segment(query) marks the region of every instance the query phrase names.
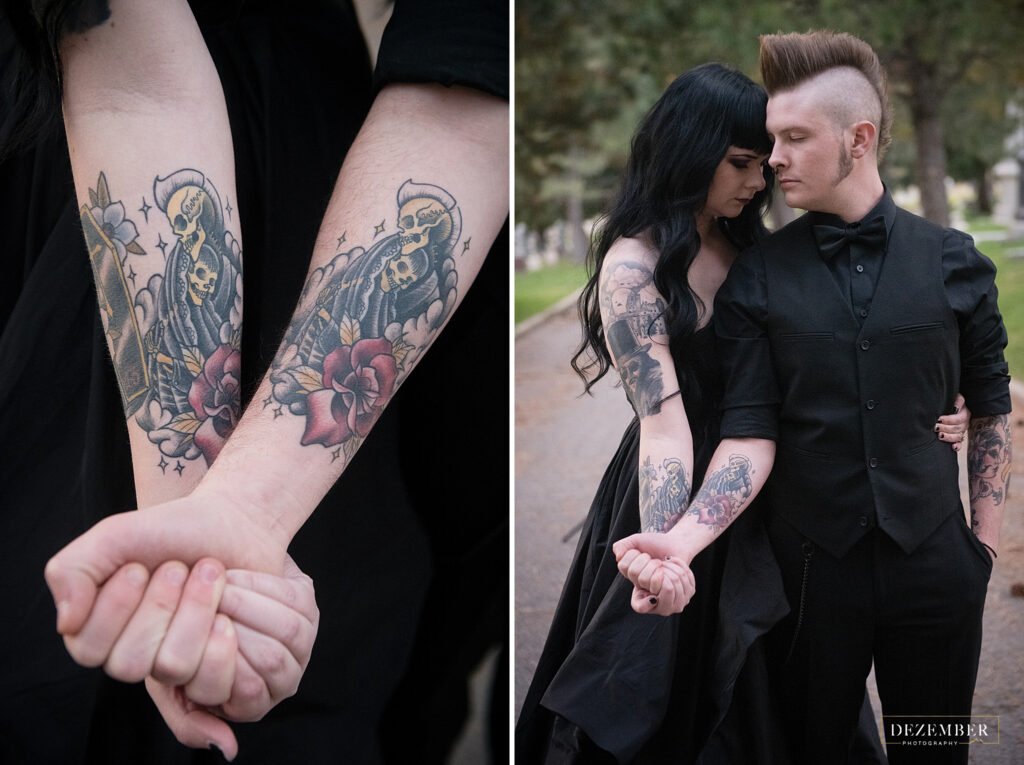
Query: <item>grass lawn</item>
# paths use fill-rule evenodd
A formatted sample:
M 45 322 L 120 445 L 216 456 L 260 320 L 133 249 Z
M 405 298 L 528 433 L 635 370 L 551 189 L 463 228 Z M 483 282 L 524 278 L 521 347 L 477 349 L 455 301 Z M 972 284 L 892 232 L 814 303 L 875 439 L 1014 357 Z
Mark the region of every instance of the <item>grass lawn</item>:
M 518 323 L 554 304 L 587 282 L 585 265 L 559 261 L 557 265 L 543 267 L 535 271 L 516 273 L 514 279 L 514 287 L 515 323 Z
M 996 282 L 999 290 L 999 307 L 1004 319 L 1009 339 L 1006 354 L 1011 376 L 1018 380 L 1024 380 L 1024 258 L 1020 257 L 1009 258 L 1006 254 L 1007 250 L 1019 250 L 1024 248 L 1024 240 L 1010 241 L 1004 242 L 993 242 L 985 241 L 977 243 L 978 249 L 993 260 L 998 270 Z

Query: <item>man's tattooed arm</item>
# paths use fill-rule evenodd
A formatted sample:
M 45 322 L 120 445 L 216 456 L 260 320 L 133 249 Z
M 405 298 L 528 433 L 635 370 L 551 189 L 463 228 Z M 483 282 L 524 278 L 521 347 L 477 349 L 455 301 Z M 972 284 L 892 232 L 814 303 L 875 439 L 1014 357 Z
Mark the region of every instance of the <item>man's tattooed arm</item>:
M 701 488 L 685 512 L 695 517 L 697 523 L 709 526 L 717 533 L 723 531 L 738 515 L 752 499 L 754 492 L 754 486 L 752 478 L 754 471 L 751 460 L 743 454 L 731 454 L 728 458 L 728 464 L 708 475 L 705 479 Z
M 1012 467 L 1012 429 L 1007 414 L 981 418 L 972 418 L 969 429 L 967 455 L 968 474 L 970 497 L 971 525 L 978 538 L 993 549 L 998 549 L 998 544 L 1002 515 Z

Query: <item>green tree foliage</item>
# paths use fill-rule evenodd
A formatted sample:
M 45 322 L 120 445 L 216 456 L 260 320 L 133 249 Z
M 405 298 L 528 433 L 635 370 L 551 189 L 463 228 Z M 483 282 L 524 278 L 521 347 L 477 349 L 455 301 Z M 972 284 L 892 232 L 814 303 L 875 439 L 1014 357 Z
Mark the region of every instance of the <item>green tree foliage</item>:
M 855 34 L 874 46 L 889 71 L 890 87 L 897 109 L 894 142 L 885 170 L 888 180 L 915 182 L 921 186 L 926 215 L 942 222 L 947 218 L 942 180 L 951 171 L 958 177 L 974 176 L 979 162 L 988 166 L 1001 152 L 1006 100 L 1024 84 L 1024 61 L 1019 43 L 1024 34 L 1024 0 L 857 0 L 780 0 L 776 2 L 725 0 L 699 4 L 674 0 L 635 0 L 627 4 L 606 0 L 516 0 L 516 97 L 515 132 L 517 217 L 537 229 L 566 216 L 570 198 L 589 216 L 606 205 L 624 161 L 633 127 L 673 77 L 700 62 L 715 60 L 730 63 L 756 79 L 759 34 L 826 28 Z

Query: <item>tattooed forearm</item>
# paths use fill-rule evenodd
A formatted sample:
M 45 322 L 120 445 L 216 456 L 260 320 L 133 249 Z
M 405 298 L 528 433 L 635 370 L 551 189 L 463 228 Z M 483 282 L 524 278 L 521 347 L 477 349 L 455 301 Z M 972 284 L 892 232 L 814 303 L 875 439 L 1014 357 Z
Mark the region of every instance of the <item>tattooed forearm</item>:
M 385 221 L 378 222 L 366 236 L 367 247 L 358 246 L 336 255 L 328 264 L 313 271 L 305 286 L 300 304 L 271 370 L 272 393 L 263 406 L 276 402 L 275 417 L 287 411 L 306 419 L 302 445 L 319 444 L 329 450 L 332 460 L 350 459 L 421 354 L 429 347 L 456 304 L 458 275 L 455 258 L 469 251 L 470 240 L 461 241 L 462 215 L 455 199 L 441 187 L 407 181 L 397 190 L 397 230 L 387 235 Z M 348 239 L 350 231 L 337 236 L 339 249 Z
M 628 397 L 638 417 L 642 418 L 659 412 L 663 397 L 662 373 L 659 362 L 649 355 L 652 340 L 666 342 L 665 305 L 653 286 L 652 272 L 640 262 L 622 262 L 606 269 L 600 288 L 601 307 L 606 336 L 610 351 Z
M 202 173 L 188 168 L 154 180 L 151 202 L 144 196 L 139 209 L 144 235 L 161 254 L 162 263 L 150 263 L 156 253 L 144 249 L 135 220 L 127 218 L 123 201 L 112 201 L 106 177 L 102 172 L 80 214 L 95 279 L 101 317 L 109 342 L 127 416 L 134 418 L 162 454 L 158 465 L 165 474 L 169 466 L 180 475 L 186 467 L 180 459 L 213 461 L 238 419 L 240 394 L 241 248 L 225 226 L 225 211 L 230 215 L 230 206 L 222 206 L 218 192 Z M 136 265 L 142 273 L 153 274 L 136 290 Z M 162 214 L 149 217 L 154 207 Z
M 753 485 L 752 481 L 753 469 L 750 459 L 740 454 L 734 454 L 729 456 L 729 465 L 707 476 L 701 488 L 685 512 L 697 516 L 697 522 L 713 527 L 716 532 L 723 531 L 740 512 L 753 493 Z
M 689 497 L 691 484 L 685 468 L 680 460 L 675 458 L 666 458 L 656 467 L 648 456 L 642 464 L 639 477 L 640 502 L 639 503 L 641 530 L 645 532 L 665 532 L 671 529 L 681 517 Z
M 1012 434 L 1007 414 L 992 417 L 972 419 L 970 424 L 967 457 L 972 523 L 975 529 L 978 525 L 976 502 L 987 499 L 996 508 L 1003 504 L 1011 467 L 1012 451 Z

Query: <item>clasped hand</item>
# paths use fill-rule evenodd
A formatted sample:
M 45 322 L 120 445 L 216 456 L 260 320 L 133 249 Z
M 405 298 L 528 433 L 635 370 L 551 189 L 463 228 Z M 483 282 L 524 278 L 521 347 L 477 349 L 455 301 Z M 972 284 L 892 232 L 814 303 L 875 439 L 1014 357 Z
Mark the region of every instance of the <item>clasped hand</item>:
M 142 680 L 172 732 L 185 745 L 204 748 L 214 744 L 231 760 L 237 753 L 237 740 L 224 720 L 251 721 L 260 719 L 276 704 L 294 693 L 308 663 L 319 621 L 312 580 L 300 571 L 278 542 L 232 512 L 215 513 L 207 503 L 188 497 L 163 505 L 107 518 L 59 552 L 47 565 L 46 578 L 58 609 L 58 629 L 72 658 L 86 667 L 102 666 L 109 676 L 129 683 Z
M 634 585 L 631 604 L 636 613 L 667 615 L 681 612 L 695 594 L 696 586 L 692 571 L 682 555 L 674 549 L 672 537 L 663 533 L 641 533 L 632 535 L 614 543 L 613 548 L 619 572 Z

